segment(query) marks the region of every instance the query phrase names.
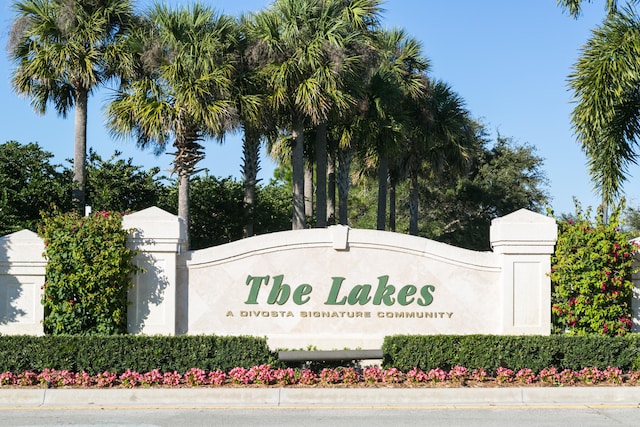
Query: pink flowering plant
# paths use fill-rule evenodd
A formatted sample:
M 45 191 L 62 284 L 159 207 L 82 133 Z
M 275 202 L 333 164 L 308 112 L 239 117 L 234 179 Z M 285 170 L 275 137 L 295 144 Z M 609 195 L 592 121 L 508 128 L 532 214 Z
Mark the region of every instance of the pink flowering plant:
M 514 380 L 516 383 L 525 384 L 532 384 L 536 379 L 536 374 L 529 368 L 522 368 L 515 373 Z
M 297 384 L 304 385 L 313 385 L 317 384 L 319 380 L 318 377 L 314 371 L 309 369 L 303 369 L 297 372 L 296 377 Z
M 219 386 L 224 385 L 227 379 L 227 374 L 223 371 L 219 370 L 215 370 L 208 373 L 207 377 L 208 379 L 208 383 L 215 386 Z
M 64 387 L 101 388 L 195 387 L 252 386 L 278 387 L 291 386 L 329 387 L 339 385 L 358 387 L 363 386 L 456 387 L 462 384 L 480 386 L 520 386 L 533 385 L 548 386 L 631 385 L 640 386 L 640 371 L 625 372 L 615 367 L 600 369 L 596 367 L 586 367 L 579 370 L 564 369 L 560 371 L 554 367 L 544 368 L 537 373 L 527 367 L 516 371 L 503 367 L 497 368 L 493 377 L 480 367 L 472 370 L 462 366 L 455 366 L 448 371 L 437 368 L 425 372 L 416 366 L 405 373 L 395 368 L 368 367 L 361 370 L 357 368 L 325 368 L 318 374 L 308 369 L 274 368 L 267 364 L 248 368 L 238 367 L 226 372 L 219 370 L 207 372 L 198 368 L 192 368 L 182 374 L 176 371 L 162 372 L 157 369 L 143 373 L 127 370 L 119 375 L 108 371 L 93 375 L 83 372 L 76 373 L 65 370 L 45 369 L 41 372 L 25 371 L 17 374 L 9 372 L 0 372 L 0 387 L 47 387 L 60 388 Z
M 469 372 L 467 368 L 465 367 L 456 365 L 452 368 L 451 369 L 448 374 L 448 378 L 452 381 L 456 382 L 460 382 L 464 381 L 467 377 Z
M 578 335 L 595 333 L 612 336 L 624 334 L 631 330 L 632 323 L 631 318 L 632 312 L 631 303 L 633 286 L 632 275 L 638 270 L 634 265 L 635 255 L 638 250 L 638 245 L 630 241 L 630 237 L 619 228 L 621 207 L 614 209 L 608 222 L 604 223 L 602 213 L 592 221 L 588 210 L 585 214 L 577 204 L 575 219 L 560 221 L 556 249 L 551 261 L 552 265 L 550 276 L 552 283 L 552 312 L 554 332 Z
M 472 371 L 471 376 L 470 378 L 474 381 L 479 382 L 483 382 L 487 380 L 488 379 L 488 375 L 485 369 L 483 368 L 477 368 Z
M 406 380 L 412 383 L 424 383 L 428 381 L 428 377 L 426 373 L 418 367 L 414 367 L 406 373 Z
M 339 368 L 323 368 L 320 374 L 319 378 L 321 383 L 330 384 L 337 384 L 341 382 L 341 373 Z
M 434 368 L 430 370 L 429 370 L 427 374 L 427 381 L 431 382 L 432 383 L 441 383 L 447 381 L 448 377 L 448 373 L 442 369 L 440 368 Z
M 509 383 L 513 382 L 514 378 L 514 371 L 511 369 L 503 367 L 498 367 L 496 371 L 496 380 L 497 382 L 502 384 Z

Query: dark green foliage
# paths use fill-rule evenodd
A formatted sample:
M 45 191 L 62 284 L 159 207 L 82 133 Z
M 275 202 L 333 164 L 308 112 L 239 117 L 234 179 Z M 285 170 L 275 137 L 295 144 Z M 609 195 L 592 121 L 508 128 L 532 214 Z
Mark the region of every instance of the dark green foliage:
M 125 160 L 119 157 L 120 153 L 116 152 L 110 159 L 106 161 L 90 149 L 87 166 L 86 204 L 92 207 L 93 211 L 103 211 L 130 212 L 140 210 L 157 205 L 159 199 L 166 190 L 161 181 L 163 177 L 158 177 L 159 168 L 155 167 L 145 171 L 141 167 L 132 164 L 132 159 Z
M 156 369 L 165 372 L 177 371 L 183 373 L 192 368 L 228 371 L 235 367 L 248 367 L 273 362 L 277 356 L 270 352 L 265 338 L 260 338 L 241 336 L 229 336 L 223 337 L 211 335 L 185 336 L 100 336 L 58 335 L 60 336 L 0 336 L 0 372 L 20 373 L 28 370 L 41 371 L 46 368 L 78 372 L 85 371 L 92 375 L 108 371 L 119 374 L 129 369 L 138 372 L 146 372 Z
M 477 161 L 466 176 L 449 186 L 434 185 L 426 186 L 431 194 L 429 217 L 441 224 L 441 234 L 436 238 L 440 241 L 473 250 L 490 250 L 489 231 L 492 219 L 504 216 L 523 208 L 536 212 L 542 212 L 548 200 L 546 191 L 547 179 L 542 169 L 543 160 L 536 155 L 534 146 L 516 144 L 510 139 L 499 136 L 494 144 L 490 146 L 486 141 L 479 153 Z
M 208 176 L 197 176 L 192 179 L 190 189 L 190 208 L 191 220 L 190 227 L 191 249 L 200 249 L 241 239 L 243 235 L 244 218 L 243 209 L 243 202 L 244 190 L 242 182 L 229 178 L 224 179 Z M 291 196 L 280 186 L 272 184 L 266 187 L 258 186 L 256 190 L 256 205 L 254 209 L 254 234 L 260 234 L 291 229 Z M 161 200 L 159 207 L 177 215 L 177 188 L 174 184 L 169 190 L 166 197 Z
M 254 212 L 254 228 L 255 234 L 264 234 L 272 232 L 291 230 L 291 214 L 292 204 L 291 197 L 285 186 L 273 182 L 267 186 L 260 186 L 257 190 L 257 203 Z
M 594 333 L 608 335 L 621 335 L 631 330 L 632 322 L 632 295 L 634 287 L 632 276 L 637 270 L 635 255 L 638 249 L 636 245 L 629 242 L 630 236 L 619 229 L 619 214 L 622 208 L 615 208 L 608 223 L 604 222 L 601 215 L 594 220 L 577 205 L 575 219 L 559 222 L 559 234 L 554 254 L 551 259 L 552 303 L 553 326 L 555 332 L 581 335 Z
M 383 345 L 384 366 L 407 370 L 416 367 L 426 370 L 437 368 L 448 370 L 457 365 L 469 368 L 483 368 L 493 375 L 499 366 L 515 370 L 529 368 L 536 372 L 549 367 L 578 370 L 584 367 L 596 367 L 604 369 L 608 366 L 612 366 L 627 370 L 640 368 L 640 335 L 629 335 L 622 337 L 612 337 L 596 335 L 588 336 L 568 336 L 564 335 L 542 336 L 504 336 L 482 335 L 448 336 L 443 335 L 423 336 L 398 335 L 385 338 Z
M 55 209 L 61 212 L 71 211 L 71 195 L 72 169 L 50 164 L 52 154 L 43 150 L 36 144 L 32 143 L 24 145 L 12 141 L 0 145 L 0 224 L 0 236 L 23 229 L 37 230 L 37 226 L 41 219 L 41 212 L 49 212 Z M 90 150 L 87 167 L 86 202 L 95 211 L 104 210 L 122 212 L 134 211 L 157 205 L 158 201 L 167 190 L 162 184 L 158 168 L 153 168 L 148 171 L 132 164 L 132 160 L 122 160 L 117 152 L 107 162 L 94 152 Z
M 543 162 L 536 154 L 533 146 L 515 144 L 511 139 L 499 137 L 493 145 L 481 139 L 473 155 L 471 167 L 463 174 L 454 176 L 440 174 L 419 180 L 420 210 L 419 235 L 428 238 L 472 250 L 490 250 L 489 232 L 492 219 L 509 214 L 521 208 L 541 212 L 548 201 L 544 187 L 548 184 L 542 168 Z M 359 228 L 376 229 L 376 217 L 377 183 L 372 179 L 364 179 L 350 191 L 350 225 Z M 397 219 L 396 231 L 403 233 L 408 232 L 409 215 L 408 188 L 406 184 L 400 184 L 396 190 Z
M 126 247 L 126 241 L 129 231 L 122 228 L 122 218 L 120 214 L 103 211 L 88 217 L 81 217 L 77 213 L 59 214 L 49 217 L 45 217 L 39 231 L 46 246 L 45 255 L 48 260 L 42 302 L 45 310 L 44 329 L 46 334 L 113 334 L 126 333 L 127 323 L 127 291 L 131 284 L 131 275 L 137 271 L 132 262 L 136 252 Z
M 631 236 L 636 237 L 640 236 L 640 206 L 635 207 L 627 207 L 624 213 L 623 224 L 623 229 L 631 235 Z
M 58 165 L 51 165 L 50 160 L 54 155 L 41 149 L 38 144 L 32 143 L 21 145 L 13 140 L 0 145 L 0 236 L 24 229 L 36 231 L 40 216 L 40 211 L 49 209 L 53 206 L 65 210 L 71 208 L 70 178 L 67 183 L 64 178 L 64 173 Z

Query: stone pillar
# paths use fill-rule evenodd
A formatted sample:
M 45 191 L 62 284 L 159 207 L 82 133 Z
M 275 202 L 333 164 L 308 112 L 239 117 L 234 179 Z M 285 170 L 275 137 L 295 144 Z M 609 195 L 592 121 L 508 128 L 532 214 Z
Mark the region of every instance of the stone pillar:
M 134 260 L 135 264 L 143 269 L 142 273 L 136 274 L 133 279 L 134 285 L 129 291 L 128 328 L 128 333 L 159 334 L 172 335 L 176 333 L 176 295 L 177 283 L 176 268 L 177 256 L 181 251 L 181 244 L 183 240 L 183 229 L 178 218 L 156 207 L 152 207 L 123 217 L 123 229 L 134 229 L 128 240 L 128 245 L 132 248 L 140 251 Z
M 18 334 L 35 335 L 44 335 L 43 326 L 44 310 L 41 301 L 43 293 L 42 287 L 45 283 L 46 261 L 43 255 L 45 246 L 43 240 L 35 233 L 28 230 L 23 230 L 0 238 L 0 334 L 14 335 Z
M 523 209 L 492 221 L 490 232 L 490 241 L 494 252 L 501 258 L 502 278 L 502 327 L 501 334 L 510 335 L 549 335 L 551 330 L 551 284 L 549 274 L 551 269 L 550 260 L 557 238 L 557 227 L 555 219 Z

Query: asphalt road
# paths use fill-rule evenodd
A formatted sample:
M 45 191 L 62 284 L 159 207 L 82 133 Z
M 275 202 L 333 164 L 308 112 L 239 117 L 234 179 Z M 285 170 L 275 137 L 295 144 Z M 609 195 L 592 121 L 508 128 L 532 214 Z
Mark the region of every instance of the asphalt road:
M 572 406 L 537 407 L 528 406 L 494 407 L 484 405 L 478 406 L 436 408 L 355 408 L 335 407 L 313 408 L 270 408 L 214 409 L 201 408 L 195 409 L 142 409 L 120 408 L 98 409 L 0 409 L 0 425 L 7 426 L 169 426 L 313 426 L 348 427 L 365 426 L 369 427 L 408 426 L 516 426 L 520 427 L 537 426 L 578 426 L 582 427 L 599 426 L 639 426 L 640 411 L 637 407 L 614 406 L 586 407 Z
M 557 426 L 640 426 L 640 387 L 624 386 L 619 387 L 535 387 L 513 388 L 352 388 L 225 388 L 88 389 L 0 388 L 0 426 L 253 426 L 326 426 L 330 427 L 421 426 Z

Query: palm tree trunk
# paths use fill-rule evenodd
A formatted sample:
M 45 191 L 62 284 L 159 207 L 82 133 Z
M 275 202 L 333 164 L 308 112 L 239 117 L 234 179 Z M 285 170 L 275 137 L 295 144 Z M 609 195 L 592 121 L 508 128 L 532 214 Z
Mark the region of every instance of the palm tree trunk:
M 378 189 L 377 212 L 377 230 L 385 230 L 386 216 L 387 193 L 388 175 L 388 162 L 386 158 L 380 158 L 378 169 Z
M 317 127 L 316 134 L 316 218 L 316 227 L 323 228 L 327 225 L 327 123 L 322 123 Z
M 336 159 L 333 151 L 328 155 L 327 176 L 327 225 L 334 225 L 336 221 L 336 215 L 335 211 L 336 201 Z
M 83 89 L 78 89 L 76 93 L 76 103 L 74 137 L 74 159 L 73 168 L 74 168 L 72 196 L 73 204 L 75 208 L 79 213 L 83 214 L 85 205 L 86 167 L 87 116 L 88 108 L 88 91 Z
M 418 182 L 418 178 L 417 173 L 411 173 L 410 176 L 409 186 L 410 184 L 409 193 L 409 202 L 410 218 L 409 231 L 410 235 L 418 236 L 418 217 L 419 205 Z
M 292 229 L 297 230 L 306 228 L 306 222 L 304 204 L 304 122 L 302 118 L 297 118 L 295 121 L 292 134 L 293 139 L 292 158 L 292 174 L 293 188 L 292 195 L 293 201 L 292 224 Z
M 243 237 L 249 237 L 254 235 L 254 215 L 256 188 L 258 180 L 257 175 L 260 169 L 259 157 L 260 137 L 258 133 L 253 131 L 246 126 L 244 128 L 243 151 L 243 161 L 242 170 L 244 185 L 243 212 L 245 218 L 243 228 Z
M 396 185 L 395 180 L 391 179 L 389 185 L 389 231 L 396 232 Z
M 189 197 L 190 177 L 186 174 L 179 174 L 178 193 L 178 216 L 184 228 L 184 238 L 182 244 L 183 250 L 189 250 L 190 246 L 189 229 L 190 222 L 189 209 Z
M 348 225 L 348 194 L 350 186 L 350 166 L 352 158 L 352 150 L 348 147 L 346 148 L 341 148 L 338 154 L 339 158 L 338 171 L 338 196 L 339 204 L 338 208 L 339 214 L 339 223 L 343 225 Z
M 313 162 L 311 159 L 307 159 L 304 164 L 304 184 L 305 206 L 305 215 L 306 219 L 313 218 L 313 192 L 314 183 L 313 174 Z

